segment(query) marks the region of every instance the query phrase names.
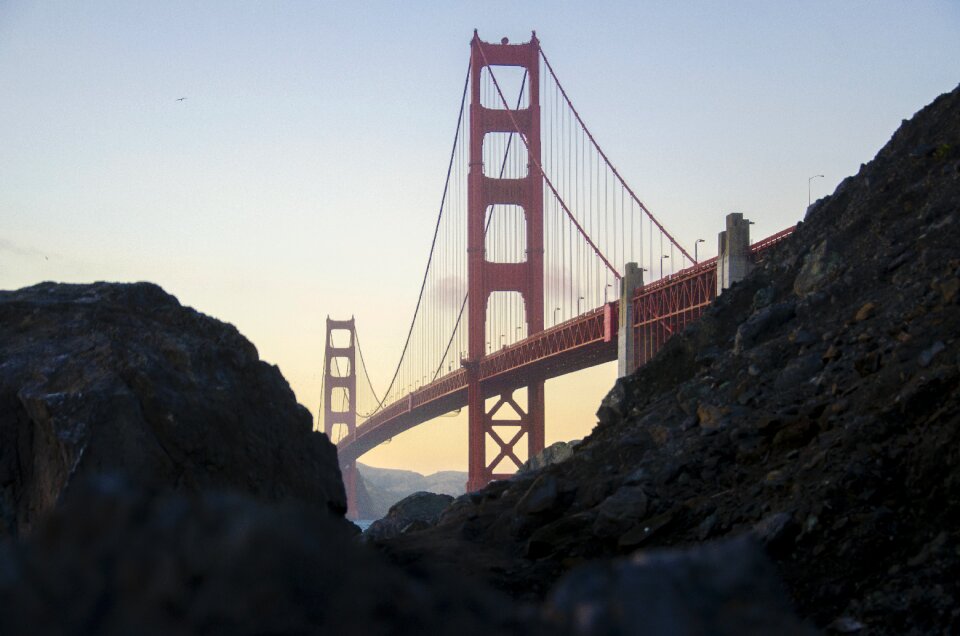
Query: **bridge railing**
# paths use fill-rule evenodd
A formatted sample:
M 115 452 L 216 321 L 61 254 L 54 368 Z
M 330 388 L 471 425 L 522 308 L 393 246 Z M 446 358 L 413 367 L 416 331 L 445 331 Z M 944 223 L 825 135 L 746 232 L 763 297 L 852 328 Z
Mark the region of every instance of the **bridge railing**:
M 681 331 L 689 324 L 697 320 L 716 297 L 717 273 L 717 258 L 715 257 L 639 288 L 633 299 L 635 320 L 633 326 L 636 341 L 634 368 L 647 363 L 662 347 L 671 336 Z M 793 226 L 763 239 L 750 246 L 755 261 L 763 260 L 770 248 L 782 241 L 796 230 Z

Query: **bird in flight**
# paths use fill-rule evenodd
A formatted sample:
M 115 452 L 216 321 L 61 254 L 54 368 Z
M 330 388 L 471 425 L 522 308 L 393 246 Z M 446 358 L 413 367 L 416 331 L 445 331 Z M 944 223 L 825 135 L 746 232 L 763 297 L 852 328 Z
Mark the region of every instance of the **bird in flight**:
M 186 97 L 179 97 L 181 98 L 177 98 L 176 101 L 183 101 L 188 98 Z

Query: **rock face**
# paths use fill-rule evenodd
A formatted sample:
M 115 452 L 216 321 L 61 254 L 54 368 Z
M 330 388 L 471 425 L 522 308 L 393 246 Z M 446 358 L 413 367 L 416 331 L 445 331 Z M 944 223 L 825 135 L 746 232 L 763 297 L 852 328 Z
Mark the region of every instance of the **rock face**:
M 583 560 L 669 546 L 689 546 L 710 539 L 752 533 L 776 561 L 796 608 L 819 628 L 875 634 L 960 633 L 960 261 L 960 88 L 940 97 L 902 126 L 875 159 L 810 208 L 804 223 L 742 282 L 723 294 L 698 323 L 672 339 L 655 360 L 615 386 L 600 407 L 597 426 L 564 463 L 494 484 L 453 504 L 434 528 L 400 537 L 381 546 L 400 564 L 432 559 L 484 579 L 518 597 L 540 600 L 563 572 Z
M 541 469 L 546 466 L 562 462 L 572 456 L 574 449 L 580 440 L 568 441 L 558 441 L 545 448 L 539 453 L 526 461 L 521 468 L 519 472 L 528 472 Z
M 417 492 L 405 498 L 391 506 L 386 516 L 381 519 L 374 521 L 364 533 L 366 539 L 372 541 L 389 539 L 411 531 L 421 530 L 436 524 L 441 514 L 453 501 L 453 497 L 449 495 L 426 492 Z
M 4 634 L 55 635 L 73 633 L 96 634 L 390 634 L 553 634 L 529 616 L 523 619 L 508 599 L 472 584 L 422 570 L 416 578 L 408 576 L 356 542 L 344 521 L 294 502 L 271 504 L 236 494 L 203 493 L 150 495 L 114 479 L 99 478 L 92 483 L 81 483 L 66 493 L 63 503 L 37 525 L 29 538 L 17 545 L 0 543 L 0 620 Z
M 817 632 L 794 617 L 787 597 L 775 570 L 758 545 L 746 537 L 710 543 L 688 550 L 657 550 L 639 553 L 632 558 L 609 562 L 602 561 L 581 566 L 565 576 L 550 594 L 544 612 L 557 626 L 571 626 L 581 636 L 598 636 L 612 634 L 641 634 L 645 636 L 739 636 L 745 634 L 781 634 L 785 636 L 809 636 Z
M 0 534 L 25 534 L 77 478 L 104 472 L 118 473 L 143 486 L 195 491 L 207 488 L 232 489 L 270 499 L 295 498 L 342 514 L 346 501 L 333 446 L 324 435 L 311 432 L 312 417 L 298 402 L 277 368 L 260 361 L 256 349 L 232 327 L 183 306 L 155 285 L 145 283 L 73 285 L 45 283 L 0 296 Z

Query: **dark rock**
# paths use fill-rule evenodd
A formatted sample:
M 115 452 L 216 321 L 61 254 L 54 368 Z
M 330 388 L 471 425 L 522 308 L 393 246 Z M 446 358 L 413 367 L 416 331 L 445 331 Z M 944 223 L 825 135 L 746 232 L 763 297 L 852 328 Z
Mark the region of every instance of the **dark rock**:
M 624 486 L 607 498 L 595 508 L 596 518 L 592 528 L 594 534 L 600 537 L 611 537 L 620 535 L 640 520 L 646 516 L 648 507 L 648 497 L 641 486 Z
M 465 580 L 422 570 L 416 578 L 408 576 L 356 542 L 347 525 L 323 512 L 291 502 L 274 506 L 235 494 L 151 495 L 129 487 L 119 480 L 101 478 L 91 486 L 83 485 L 66 492 L 64 504 L 37 525 L 28 540 L 2 554 L 0 570 L 0 614 L 5 634 L 57 635 L 71 633 L 148 635 L 214 633 L 252 634 L 305 633 L 358 634 L 417 633 L 445 634 L 544 633 L 534 620 L 523 618 L 509 600 Z
M 559 490 L 556 477 L 551 474 L 543 474 L 538 477 L 519 501 L 516 506 L 518 511 L 525 514 L 535 514 L 545 512 L 553 508 L 559 497 Z
M 0 473 L 6 474 L 5 514 L 14 516 L 8 523 L 20 533 L 26 533 L 76 479 L 106 471 L 120 473 L 139 485 L 193 491 L 210 488 L 233 489 L 276 500 L 294 497 L 343 514 L 345 498 L 333 445 L 321 434 L 312 432 L 312 416 L 299 404 L 277 368 L 260 361 L 255 347 L 234 328 L 183 306 L 155 285 L 145 283 L 73 285 L 46 283 L 16 291 L 0 292 Z
M 920 354 L 918 361 L 919 365 L 924 368 L 929 366 L 933 360 L 935 356 L 946 348 L 943 342 L 938 340 Z
M 545 610 L 549 619 L 559 626 L 571 626 L 576 634 L 586 636 L 616 634 L 639 634 L 657 636 L 768 634 L 798 635 L 816 633 L 796 618 L 773 567 L 754 544 L 742 539 L 714 543 L 691 549 L 640 552 L 630 559 L 582 566 L 569 573 L 550 594 Z
M 799 529 L 793 520 L 793 514 L 785 512 L 781 512 L 768 515 L 755 524 L 752 529 L 753 534 L 767 550 L 770 554 L 777 554 L 789 548 Z
M 521 468 L 519 472 L 532 472 L 540 469 L 546 466 L 558 463 L 564 461 L 572 456 L 575 448 L 579 441 L 575 440 L 570 442 L 564 441 L 559 441 L 545 448 L 541 452 L 527 460 Z
M 856 633 L 862 630 L 865 626 L 860 621 L 848 616 L 843 616 L 836 619 L 828 625 L 828 631 L 833 633 L 842 634 L 847 634 Z
M 793 292 L 801 298 L 810 294 L 821 290 L 840 275 L 842 267 L 842 261 L 838 251 L 834 249 L 831 242 L 823 240 L 810 251 L 805 258 L 800 271 L 797 275 L 793 285 Z
M 763 308 L 753 315 L 737 329 L 734 345 L 734 353 L 739 354 L 758 341 L 761 336 L 791 319 L 795 314 L 795 306 L 793 302 L 783 302 Z
M 435 525 L 454 499 L 453 496 L 426 492 L 417 492 L 405 498 L 391 506 L 386 516 L 373 522 L 363 534 L 366 541 L 379 541 L 389 539 L 405 533 L 422 530 Z

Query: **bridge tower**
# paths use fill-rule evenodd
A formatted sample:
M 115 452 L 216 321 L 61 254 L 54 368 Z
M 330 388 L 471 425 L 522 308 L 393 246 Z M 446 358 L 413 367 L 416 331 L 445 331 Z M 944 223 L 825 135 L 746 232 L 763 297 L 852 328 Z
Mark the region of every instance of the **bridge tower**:
M 543 450 L 544 442 L 544 383 L 541 379 L 527 383 L 527 403 L 525 412 L 514 398 L 514 389 L 502 390 L 496 402 L 488 411 L 479 373 L 488 340 L 486 318 L 490 295 L 495 292 L 517 292 L 523 298 L 528 336 L 543 330 L 544 296 L 543 181 L 538 168 L 541 150 L 539 76 L 539 43 L 534 32 L 528 43 L 509 45 L 505 37 L 500 44 L 482 42 L 475 31 L 471 46 L 471 86 L 468 197 L 468 359 L 463 362 L 468 374 L 468 422 L 469 434 L 468 491 L 480 489 L 493 479 L 505 477 L 511 473 L 497 472 L 498 465 L 508 460 L 519 468 L 521 462 L 514 449 L 525 438 L 528 458 Z M 492 262 L 487 260 L 485 238 L 488 212 L 493 205 L 514 205 L 522 208 L 526 229 L 526 260 L 515 263 Z M 528 103 L 525 109 L 486 108 L 481 101 L 481 75 L 484 67 L 519 66 L 527 71 Z M 519 131 L 524 137 L 528 155 L 526 176 L 521 178 L 498 178 L 492 169 L 485 175 L 483 161 L 484 137 L 490 133 L 514 133 Z M 487 439 L 494 442 L 498 451 L 494 458 L 486 458 Z M 514 418 L 504 419 L 512 410 Z
M 346 437 L 355 434 L 357 419 L 356 394 L 356 339 L 354 318 L 347 320 L 333 320 L 327 317 L 326 322 L 326 340 L 323 385 L 323 401 L 324 407 L 323 430 L 330 440 L 335 443 L 334 428 L 340 424 L 346 428 Z M 347 518 L 357 519 L 357 512 L 355 508 L 357 480 L 356 461 L 350 461 L 340 466 L 348 503 Z M 335 346 L 334 332 L 347 332 L 347 346 Z

